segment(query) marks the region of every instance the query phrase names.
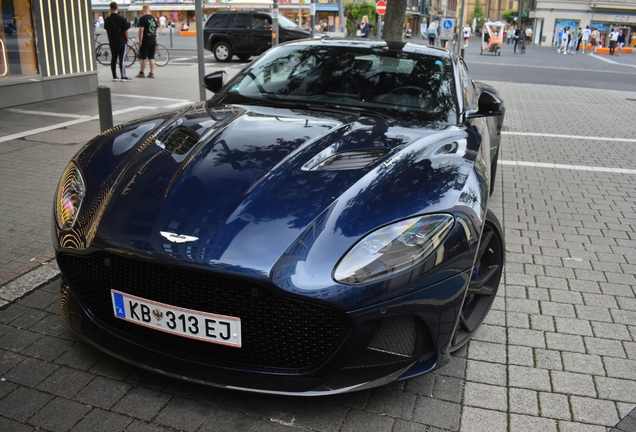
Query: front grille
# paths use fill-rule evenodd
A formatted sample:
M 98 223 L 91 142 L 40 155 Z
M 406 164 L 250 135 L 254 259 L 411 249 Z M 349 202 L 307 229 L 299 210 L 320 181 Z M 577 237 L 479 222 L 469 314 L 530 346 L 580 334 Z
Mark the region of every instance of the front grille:
M 157 264 L 141 260 L 110 254 L 99 254 L 87 257 L 62 254 L 57 259 L 66 280 L 85 307 L 102 323 L 137 339 L 137 343 L 167 354 L 222 366 L 243 365 L 266 368 L 301 370 L 316 366 L 334 350 L 347 332 L 349 323 L 345 314 L 336 310 L 287 298 L 274 293 L 263 286 L 243 279 L 219 274 Z M 120 320 L 114 317 L 110 294 L 111 289 L 167 304 L 195 310 L 237 317 L 241 318 L 242 348 L 235 348 L 190 339 L 165 333 Z

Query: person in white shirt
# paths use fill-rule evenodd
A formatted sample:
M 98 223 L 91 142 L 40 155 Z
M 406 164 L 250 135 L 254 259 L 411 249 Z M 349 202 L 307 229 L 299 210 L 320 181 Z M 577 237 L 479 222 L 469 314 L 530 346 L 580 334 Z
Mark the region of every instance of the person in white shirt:
M 561 41 L 560 51 L 561 50 L 562 50 L 564 55 L 568 54 L 567 53 L 568 46 L 570 37 L 570 31 L 569 27 L 567 27 L 563 29 L 563 31 Z
M 468 25 L 466 25 L 463 29 L 462 31 L 464 40 L 464 46 L 467 47 L 468 47 L 468 42 L 471 35 L 471 27 Z
M 613 27 L 612 31 L 609 36 L 610 41 L 609 42 L 609 55 L 615 55 L 615 52 L 619 35 L 618 29 L 614 28 Z
M 585 29 L 582 32 L 582 43 L 583 53 L 586 53 L 587 45 L 590 39 L 591 34 L 591 30 L 588 24 Z
M 162 36 L 165 32 L 166 28 L 166 17 L 163 15 L 162 14 L 159 18 L 159 25 L 161 32 Z

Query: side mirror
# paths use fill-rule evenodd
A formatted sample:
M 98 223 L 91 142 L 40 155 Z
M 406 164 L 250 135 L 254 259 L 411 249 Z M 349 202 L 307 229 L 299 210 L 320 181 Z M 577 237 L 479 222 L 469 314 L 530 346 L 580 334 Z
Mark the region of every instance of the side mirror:
M 478 111 L 471 110 L 467 111 L 467 118 L 474 118 L 494 116 L 498 116 L 502 114 L 503 103 L 501 99 L 495 94 L 487 90 L 482 90 L 478 102 Z
M 206 75 L 203 80 L 203 87 L 210 91 L 214 93 L 218 92 L 225 84 L 226 82 L 227 75 L 225 71 L 217 71 Z

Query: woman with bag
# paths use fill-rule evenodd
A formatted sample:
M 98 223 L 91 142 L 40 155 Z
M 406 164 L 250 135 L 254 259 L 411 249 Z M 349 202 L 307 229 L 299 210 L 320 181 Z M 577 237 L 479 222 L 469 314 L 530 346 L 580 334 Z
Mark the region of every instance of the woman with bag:
M 370 25 L 367 14 L 366 16 L 365 14 L 362 19 L 362 21 L 359 26 L 359 37 L 370 39 Z

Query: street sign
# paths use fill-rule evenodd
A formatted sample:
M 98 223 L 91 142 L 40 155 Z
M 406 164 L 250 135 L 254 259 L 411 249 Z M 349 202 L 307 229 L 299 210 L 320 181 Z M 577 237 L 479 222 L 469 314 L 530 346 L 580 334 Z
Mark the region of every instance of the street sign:
M 386 5 L 387 7 L 386 1 L 382 0 L 379 0 L 376 4 L 376 10 L 379 16 L 380 15 L 384 15 L 386 11 Z
M 448 18 L 446 17 L 441 19 L 441 26 L 439 38 L 441 40 L 452 40 L 454 35 L 456 22 L 456 18 Z

